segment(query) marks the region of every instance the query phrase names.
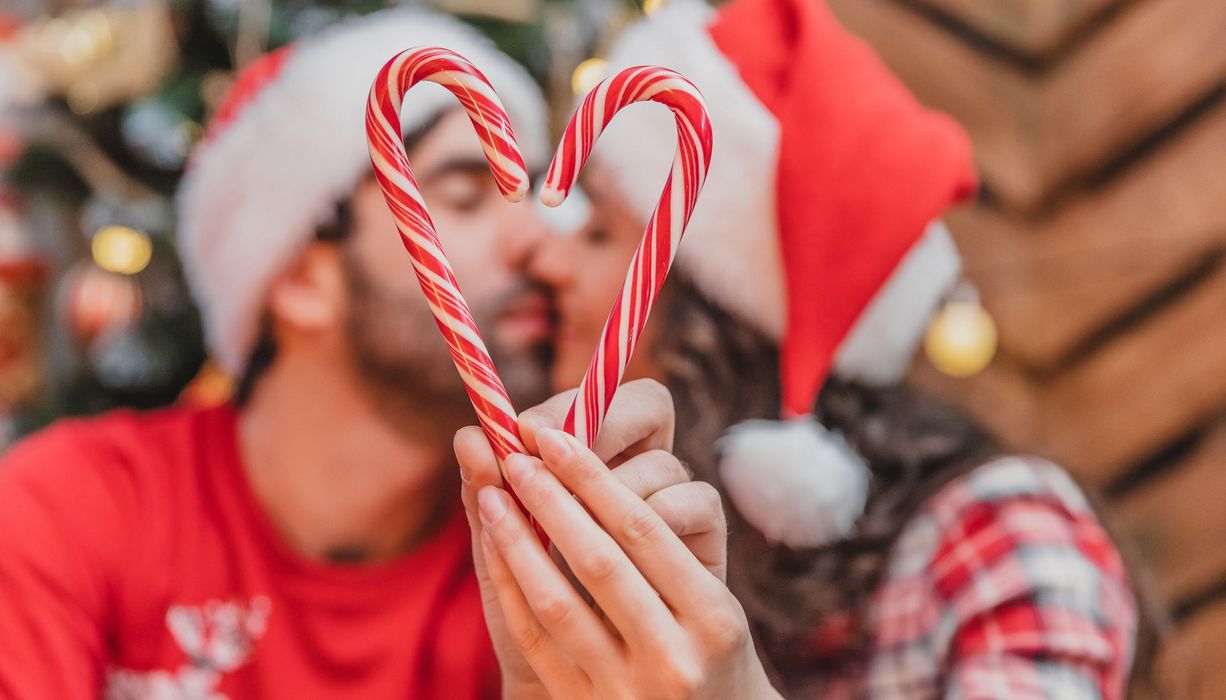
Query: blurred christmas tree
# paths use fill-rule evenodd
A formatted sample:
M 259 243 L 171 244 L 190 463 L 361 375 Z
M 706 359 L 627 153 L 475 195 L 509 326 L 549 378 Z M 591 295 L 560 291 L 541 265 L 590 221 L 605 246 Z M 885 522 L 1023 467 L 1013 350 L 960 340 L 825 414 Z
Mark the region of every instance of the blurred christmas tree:
M 0 448 L 12 437 L 62 416 L 92 413 L 120 406 L 150 407 L 173 402 L 195 376 L 197 392 L 225 393 L 225 381 L 199 373 L 206 360 L 198 318 L 174 253 L 173 195 L 189 154 L 239 67 L 262 53 L 355 15 L 368 13 L 396 3 L 377 0 L 120 0 L 93 3 L 70 0 L 6 0 L 0 15 Z M 470 20 L 539 78 L 563 114 L 570 103 L 571 70 L 606 38 L 608 33 L 642 8 L 632 0 L 438 0 L 432 5 Z

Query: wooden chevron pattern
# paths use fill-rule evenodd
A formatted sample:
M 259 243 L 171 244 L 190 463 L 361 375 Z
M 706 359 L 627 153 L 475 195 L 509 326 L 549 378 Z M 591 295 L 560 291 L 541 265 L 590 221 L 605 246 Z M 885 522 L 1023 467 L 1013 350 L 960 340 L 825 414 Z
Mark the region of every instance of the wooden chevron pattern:
M 1161 658 L 1160 671 L 1181 698 L 1226 698 L 1226 667 L 1214 662 L 1226 640 L 1226 518 L 1220 495 L 1226 491 L 1226 58 L 1226 3 L 1213 0 L 828 0 L 842 21 L 873 46 L 923 101 L 958 118 L 972 134 L 986 191 L 979 201 L 950 216 L 950 225 L 966 259 L 966 268 L 1001 330 L 1001 354 L 987 372 L 968 380 L 950 380 L 919 360 L 912 378 L 975 411 L 1009 442 L 1049 455 L 1104 492 L 1119 530 L 1149 566 L 1153 587 L 1178 625 Z

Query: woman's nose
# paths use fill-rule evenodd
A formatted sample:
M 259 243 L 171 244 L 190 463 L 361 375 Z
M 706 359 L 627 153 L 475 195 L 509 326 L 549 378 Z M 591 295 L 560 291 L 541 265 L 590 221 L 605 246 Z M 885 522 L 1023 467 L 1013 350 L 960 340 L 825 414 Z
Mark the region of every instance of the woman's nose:
M 548 227 L 531 202 L 522 202 L 514 205 L 501 221 L 503 245 L 501 247 L 509 266 L 517 270 L 526 269 L 537 248 L 550 237 Z
M 566 252 L 572 247 L 573 236 L 554 234 L 546 234 L 538 243 L 529 258 L 527 270 L 530 277 L 537 281 L 554 288 L 564 287 L 569 283 L 573 266 L 567 262 L 572 256 Z

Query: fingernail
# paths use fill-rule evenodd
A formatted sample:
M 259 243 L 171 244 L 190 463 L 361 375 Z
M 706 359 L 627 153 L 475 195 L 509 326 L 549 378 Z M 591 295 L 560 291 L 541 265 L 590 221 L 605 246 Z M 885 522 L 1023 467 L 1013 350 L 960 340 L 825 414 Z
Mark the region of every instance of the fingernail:
M 495 523 L 502 519 L 508 513 L 508 506 L 506 494 L 496 487 L 486 485 L 478 493 L 479 512 L 482 522 L 487 525 Z
M 518 487 L 522 486 L 531 476 L 535 468 L 532 459 L 526 455 L 518 454 L 510 454 L 505 461 L 505 465 L 509 479 L 513 486 Z
M 569 436 L 559 430 L 549 429 L 541 433 L 538 437 L 538 444 L 543 458 L 549 461 L 559 461 L 568 457 L 573 452 Z
M 467 467 L 462 460 L 459 463 L 459 468 L 461 479 L 464 484 L 467 484 L 471 482 L 471 476 Z

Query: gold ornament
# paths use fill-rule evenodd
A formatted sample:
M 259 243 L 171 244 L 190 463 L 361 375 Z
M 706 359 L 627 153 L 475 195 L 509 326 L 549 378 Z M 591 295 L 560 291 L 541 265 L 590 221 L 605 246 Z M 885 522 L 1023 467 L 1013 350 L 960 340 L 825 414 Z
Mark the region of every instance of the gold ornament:
M 608 64 L 606 60 L 598 58 L 590 58 L 583 61 L 574 69 L 571 79 L 572 92 L 576 95 L 583 96 L 589 92 L 602 80 L 608 75 Z
M 929 324 L 924 343 L 925 353 L 934 366 L 940 371 L 951 376 L 961 378 L 970 377 L 982 371 L 990 364 L 996 353 L 998 341 L 998 333 L 994 321 L 981 305 L 973 301 L 952 301 L 944 306 Z
M 147 234 L 125 226 L 108 226 L 97 232 L 91 241 L 91 252 L 95 262 L 104 270 L 125 275 L 134 275 L 145 269 L 151 260 L 153 250 L 151 240 Z
M 652 16 L 667 4 L 668 0 L 644 0 L 643 5 L 643 11 L 645 15 Z

